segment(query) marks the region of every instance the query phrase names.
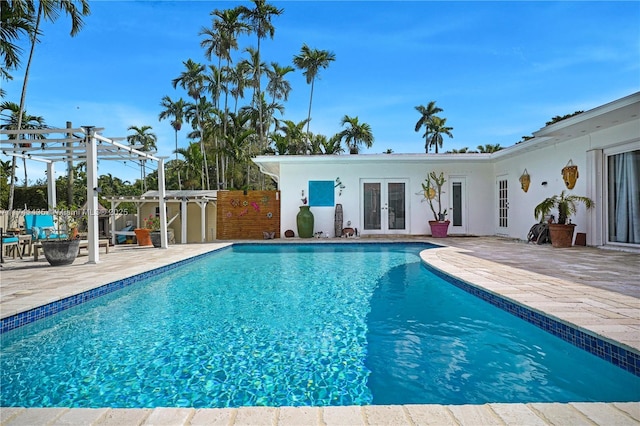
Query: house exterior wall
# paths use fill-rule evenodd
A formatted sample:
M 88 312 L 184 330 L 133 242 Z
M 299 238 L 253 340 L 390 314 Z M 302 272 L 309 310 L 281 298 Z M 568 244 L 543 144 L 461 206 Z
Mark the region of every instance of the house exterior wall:
M 492 235 L 494 231 L 491 204 L 486 202 L 486 194 L 492 192 L 491 179 L 492 169 L 481 161 L 467 161 L 462 163 L 451 161 L 430 162 L 428 155 L 419 155 L 420 160 L 413 159 L 406 161 L 389 161 L 383 156 L 379 161 L 347 164 L 343 161 L 316 163 L 281 164 L 281 177 L 279 186 L 282 194 L 281 208 L 282 222 L 281 233 L 291 228 L 297 235 L 296 216 L 300 208 L 303 189 L 308 198 L 308 182 L 313 180 L 334 181 L 339 177 L 345 188 L 339 196 L 339 189 L 335 187 L 335 204 L 342 204 L 344 228 L 350 220 L 352 226 L 362 232 L 361 183 L 362 179 L 408 179 L 407 195 L 409 199 L 408 212 L 408 233 L 414 235 L 425 235 L 431 233 L 427 222 L 433 217 L 427 202 L 423 200 L 421 184 L 429 171 L 444 172 L 447 180 L 442 200 L 443 207 L 450 206 L 448 185 L 452 177 L 466 177 L 466 203 L 469 211 L 467 233 L 475 235 Z M 314 207 L 310 208 L 314 215 L 314 232 L 322 231 L 324 235 L 334 236 L 334 207 Z
M 510 190 L 509 215 L 510 226 L 508 237 L 526 239 L 529 228 L 536 222 L 533 213 L 536 205 L 548 197 L 559 194 L 564 190 L 572 194 L 590 197 L 595 203 L 595 207 L 589 212 L 580 203 L 577 213 L 571 217 L 572 223 L 576 224 L 575 233 L 586 233 L 588 245 L 598 245 L 604 243 L 602 236 L 597 234 L 602 232 L 590 218 L 594 215 L 604 218 L 606 208 L 606 191 L 605 178 L 602 174 L 605 168 L 606 156 L 601 156 L 600 163 L 595 168 L 590 162 L 589 153 L 595 151 L 605 152 L 621 145 L 636 145 L 636 149 L 640 149 L 640 120 L 609 128 L 531 151 L 524 152 L 509 158 L 497 158 L 494 162 L 494 172 L 496 176 L 503 174 L 508 175 Z M 578 167 L 579 177 L 574 188 L 570 191 L 564 183 L 561 171 L 570 160 Z M 519 178 L 525 168 L 531 177 L 531 184 L 526 194 L 520 188 Z M 543 187 L 542 182 L 548 182 Z
M 405 179 L 408 183 L 408 235 L 423 235 L 431 233 L 427 221 L 433 217 L 422 196 L 421 185 L 429 171 L 443 172 L 448 182 L 444 187 L 443 206 L 451 208 L 451 180 L 460 178 L 466 184 L 464 192 L 465 213 L 463 217 L 466 227 L 462 232 L 450 226 L 450 234 L 463 233 L 471 235 L 499 235 L 526 240 L 529 230 L 537 221 L 533 213 L 536 206 L 548 197 L 560 194 L 564 189 L 572 194 L 589 197 L 595 202 L 595 207 L 589 211 L 580 203 L 577 213 L 569 218 L 576 226 L 576 233 L 585 233 L 587 245 L 620 244 L 607 242 L 608 223 L 608 156 L 640 150 L 640 92 L 547 126 L 534 133 L 534 138 L 492 154 L 447 154 L 433 155 L 417 154 L 259 157 L 255 160 L 267 174 L 278 177 L 282 196 L 281 207 L 281 233 L 289 229 L 296 231 L 296 215 L 301 204 L 302 190 L 308 196 L 308 182 L 313 180 L 334 181 L 339 177 L 344 186 L 341 197 L 335 188 L 335 202 L 343 205 L 343 227 L 351 220 L 351 227 L 362 230 L 362 211 L 363 207 L 361 183 L 363 179 Z M 334 207 L 310 207 L 315 217 L 315 230 L 334 237 Z M 499 223 L 499 181 L 507 181 L 508 202 L 507 227 Z M 570 162 L 578 167 L 579 177 L 573 190 L 566 188 L 561 171 Z M 532 179 L 527 193 L 523 191 L 519 179 L 526 169 Z M 634 215 L 627 220 L 638 222 Z

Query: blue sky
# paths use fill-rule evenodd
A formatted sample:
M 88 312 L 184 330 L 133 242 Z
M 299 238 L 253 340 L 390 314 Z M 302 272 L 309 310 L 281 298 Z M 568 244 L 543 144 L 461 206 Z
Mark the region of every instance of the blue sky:
M 424 138 L 413 130 L 420 115 L 413 108 L 436 100 L 455 138 L 444 140 L 444 150 L 488 144 L 510 146 L 540 128 L 553 116 L 588 110 L 640 90 L 640 2 L 547 2 L 319 1 L 273 1 L 285 12 L 274 20 L 275 38 L 262 41 L 262 61 L 290 65 L 304 42 L 313 48 L 334 51 L 336 59 L 316 80 L 312 111 L 311 131 L 329 136 L 341 131 L 340 120 L 346 113 L 371 125 L 375 140 L 372 148 L 362 153 L 379 153 L 391 148 L 396 153 L 424 153 Z M 241 2 L 223 1 L 91 1 L 92 15 L 86 18 L 85 28 L 74 38 L 69 36 L 70 24 L 64 15 L 54 24 L 44 25 L 42 41 L 36 48 L 28 86 L 26 107 L 28 114 L 44 116 L 47 125 L 64 127 L 66 121 L 105 128 L 104 136 L 125 137 L 129 126 L 151 125 L 158 138 L 159 155 L 173 157 L 175 136 L 168 120 L 158 122 L 162 96 L 187 98 L 185 91 L 172 89 L 171 81 L 182 73 L 187 58 L 207 65 L 198 31 L 211 25 L 211 10 L 233 7 Z M 306 119 L 310 88 L 299 70 L 288 75 L 292 88 L 283 119 L 298 121 Z M 109 173 L 131 181 L 139 177 L 139 170 L 132 164 L 105 162 L 99 164 L 99 174 Z M 19 69 L 11 82 L 2 82 L 8 100 L 18 102 L 24 71 Z M 42 163 L 28 162 L 30 180 L 45 176 Z M 256 46 L 255 36 L 241 38 L 240 47 Z M 179 146 L 187 146 L 186 131 L 179 132 Z M 64 165 L 58 165 L 58 173 L 64 173 Z

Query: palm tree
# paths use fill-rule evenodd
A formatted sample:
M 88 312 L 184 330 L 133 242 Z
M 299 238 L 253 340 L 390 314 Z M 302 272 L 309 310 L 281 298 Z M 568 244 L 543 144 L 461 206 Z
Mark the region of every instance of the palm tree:
M 205 185 L 204 181 L 206 177 L 206 188 L 210 189 L 207 159 L 204 143 L 204 139 L 202 136 L 201 117 L 197 106 L 202 94 L 204 83 L 204 65 L 197 63 L 190 59 L 183 63 L 187 69 L 178 77 L 172 80 L 172 84 L 175 90 L 178 85 L 187 91 L 189 96 L 193 98 L 196 106 L 195 119 L 196 129 L 201 132 L 200 142 L 200 146 L 203 157 L 203 172 L 201 176 L 203 189 Z
M 263 0 L 252 0 L 255 7 L 252 9 L 242 6 L 238 7 L 243 18 L 247 20 L 251 28 L 257 37 L 257 59 L 256 63 L 260 64 L 261 40 L 267 36 L 273 39 L 275 32 L 275 27 L 271 24 L 272 17 L 281 15 L 285 9 L 279 9 Z M 254 76 L 255 82 L 254 89 L 254 102 L 260 98 L 255 96 L 261 92 L 261 69 L 259 67 L 258 72 Z M 258 137 L 260 146 L 263 147 L 264 129 L 260 127 Z M 262 110 L 260 105 L 258 105 L 259 113 L 260 117 L 258 122 L 263 123 L 262 114 Z
M 234 108 L 233 112 L 236 113 L 238 109 L 238 101 L 240 98 L 244 98 L 244 89 L 246 88 L 248 80 L 248 73 L 249 71 L 247 63 L 243 62 L 238 63 L 235 67 L 231 69 L 229 75 L 227 76 L 229 84 L 230 83 L 234 85 L 229 87 L 229 91 L 234 99 Z
M 178 159 L 178 155 L 177 151 L 178 147 L 178 132 L 181 130 L 184 119 L 184 115 L 187 104 L 185 102 L 182 98 L 174 102 L 169 96 L 164 96 L 160 104 L 164 109 L 159 115 L 159 121 L 169 118 L 173 118 L 170 123 L 174 130 L 175 134 L 175 146 L 176 162 Z M 182 189 L 180 170 L 178 170 L 178 177 L 179 189 Z
M 350 126 L 339 133 L 340 140 L 344 139 L 345 143 L 351 154 L 358 154 L 360 149 L 360 145 L 363 144 L 368 148 L 372 146 L 374 139 L 370 125 L 366 123 L 360 123 L 357 116 L 355 117 L 350 117 L 346 114 L 341 121 L 342 126 L 348 125 Z
M 321 142 L 321 146 L 324 154 L 329 155 L 336 155 L 345 151 L 342 147 L 340 134 L 339 133 L 326 140 Z
M 425 134 L 425 152 L 428 153 L 431 146 L 435 146 L 435 153 L 438 154 L 438 148 L 441 148 L 443 143 L 443 134 L 453 138 L 453 136 L 451 132 L 454 128 L 446 126 L 446 118 L 441 118 L 437 116 L 432 116 L 430 122 L 427 127 Z
M 291 120 L 285 120 L 281 121 L 281 124 L 278 129 L 282 132 L 287 142 L 289 148 L 288 149 L 289 154 L 296 155 L 305 155 L 309 153 L 309 148 L 307 140 L 308 138 L 305 134 L 304 127 L 308 122 L 307 118 L 304 120 L 296 123 Z
M 25 107 L 26 91 L 28 83 L 29 73 L 32 61 L 36 43 L 39 42 L 39 37 L 42 33 L 40 29 L 40 24 L 42 20 L 53 22 L 59 17 L 60 12 L 63 12 L 71 18 L 71 28 L 70 35 L 73 37 L 80 31 L 84 23 L 82 18 L 90 14 L 90 9 L 88 0 L 39 0 L 37 10 L 32 0 L 19 0 L 12 2 L 11 7 L 13 11 L 19 10 L 23 17 L 28 16 L 28 20 L 35 23 L 33 29 L 30 33 L 30 52 L 25 70 L 25 74 L 22 87 L 18 119 L 16 130 L 22 130 L 22 118 Z M 15 186 L 12 179 L 10 189 L 8 210 L 12 210 L 13 206 L 14 192 Z M 15 177 L 15 157 L 14 157 L 12 177 Z M 80 5 L 81 10 L 77 9 Z
M 153 133 L 147 132 L 153 128 L 147 125 L 140 127 L 134 126 L 130 126 L 128 130 L 136 132 L 132 135 L 128 135 L 127 140 L 130 145 L 141 146 L 137 148 L 140 151 L 149 151 L 157 149 L 156 143 L 157 141 L 157 136 Z M 145 166 L 146 160 L 142 159 L 141 162 L 141 169 L 142 185 L 143 191 L 146 191 L 146 173 Z
M 291 90 L 291 85 L 285 78 L 286 74 L 294 71 L 294 67 L 288 66 L 282 67 L 276 62 L 271 62 L 271 68 L 266 69 L 269 80 L 267 86 L 267 93 L 272 96 L 272 103 L 275 104 L 276 100 L 282 99 L 286 102 L 288 99 L 289 94 Z M 278 125 L 274 123 L 274 129 Z
M 307 134 L 309 131 L 309 126 L 311 118 L 311 110 L 315 79 L 319 74 L 320 69 L 326 69 L 331 62 L 335 61 L 335 54 L 329 51 L 325 50 L 311 49 L 308 45 L 303 44 L 300 55 L 294 55 L 293 62 L 298 69 L 304 70 L 303 74 L 306 78 L 306 82 L 311 85 L 310 99 L 307 122 Z
M 415 127 L 415 131 L 418 132 L 421 127 L 425 127 L 425 134 L 422 136 L 426 138 L 428 129 L 432 119 L 436 114 L 443 111 L 443 109 L 436 106 L 436 101 L 430 101 L 426 107 L 422 105 L 416 106 L 415 109 L 421 114 L 420 118 L 416 123 Z
M 499 145 L 501 144 L 494 144 L 496 145 L 490 144 L 486 144 L 484 145 L 478 145 L 477 148 L 480 153 L 491 153 L 496 152 L 502 149 L 504 149 Z
M 46 128 L 44 117 L 40 116 L 34 116 L 30 115 L 25 111 L 22 112 L 21 117 L 19 117 L 20 108 L 17 103 L 5 101 L 0 106 L 0 112 L 6 111 L 10 112 L 8 119 L 4 119 L 4 124 L 0 125 L 0 129 L 7 130 L 17 130 L 20 122 L 23 130 L 42 129 Z M 28 181 L 26 162 L 26 158 L 23 158 L 24 178 L 24 186 L 27 187 Z M 12 181 L 16 181 L 15 170 L 16 157 L 12 156 L 12 167 L 13 173 L 10 177 Z M 44 139 L 45 135 L 44 134 L 26 136 L 32 139 Z M 24 139 L 24 135 L 9 135 L 9 139 Z
M 187 148 L 181 148 L 177 149 L 177 153 L 183 156 L 186 169 L 185 174 L 184 186 L 192 190 L 198 188 L 198 180 L 201 180 L 202 169 L 203 157 L 198 143 L 190 143 Z
M 33 18 L 33 14 L 28 13 L 26 2 L 14 1 L 12 2 L 4 2 L 0 10 L 0 21 L 2 24 L 0 27 L 0 57 L 4 58 L 0 71 L 0 79 L 7 81 L 13 79 L 9 71 L 17 69 L 20 63 L 20 56 L 22 52 L 22 48 L 16 42 L 24 35 L 29 35 L 34 31 Z M 0 98 L 5 96 L 4 90 L 0 87 Z

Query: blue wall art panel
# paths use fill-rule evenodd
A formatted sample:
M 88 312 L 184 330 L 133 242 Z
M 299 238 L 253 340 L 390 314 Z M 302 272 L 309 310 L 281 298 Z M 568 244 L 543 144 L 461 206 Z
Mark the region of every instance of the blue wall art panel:
M 326 206 L 333 207 L 335 194 L 333 181 L 309 181 L 309 206 Z

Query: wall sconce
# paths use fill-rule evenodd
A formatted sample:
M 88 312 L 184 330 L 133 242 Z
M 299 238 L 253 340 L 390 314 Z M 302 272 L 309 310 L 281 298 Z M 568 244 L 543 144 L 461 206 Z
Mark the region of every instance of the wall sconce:
M 522 190 L 526 193 L 528 191 L 530 184 L 531 179 L 526 168 L 525 167 L 523 174 L 520 176 L 519 181 L 520 181 Z
M 546 187 L 548 183 L 546 182 L 548 181 L 543 181 L 541 184 L 541 185 Z
M 339 191 L 338 196 L 341 196 L 342 194 L 342 190 L 345 189 L 345 185 L 343 185 L 339 177 L 337 177 L 335 181 L 336 183 L 334 186 L 334 188 L 339 187 Z
M 95 192 L 99 194 L 103 191 L 102 190 L 101 187 L 97 187 L 93 188 L 94 191 Z
M 561 173 L 566 186 L 569 189 L 573 189 L 579 176 L 578 170 L 578 166 L 573 164 L 572 160 L 570 159 L 566 166 L 561 170 Z

